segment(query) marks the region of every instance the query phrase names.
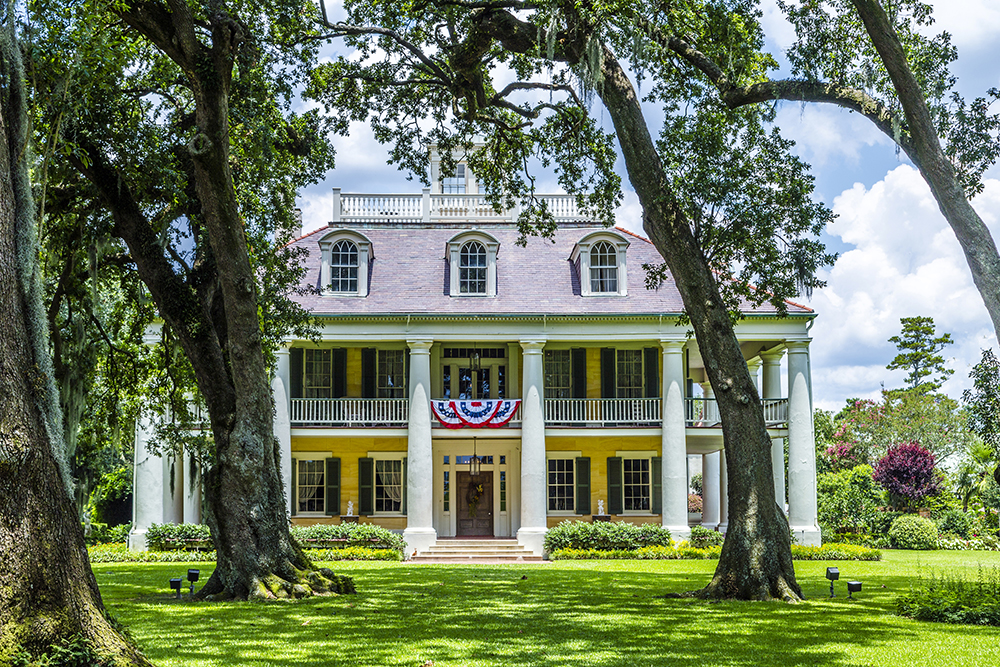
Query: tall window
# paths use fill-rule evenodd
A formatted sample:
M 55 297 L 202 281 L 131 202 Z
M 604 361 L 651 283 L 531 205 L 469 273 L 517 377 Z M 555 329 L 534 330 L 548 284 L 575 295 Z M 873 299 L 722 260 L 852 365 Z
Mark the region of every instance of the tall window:
M 644 397 L 643 386 L 643 350 L 617 350 L 616 359 L 617 363 L 616 374 L 616 380 L 617 398 L 640 398 Z
M 304 398 L 332 398 L 332 365 L 333 351 L 328 349 L 324 350 L 316 349 L 305 349 L 304 354 Z
M 624 503 L 623 510 L 628 511 L 649 511 L 651 494 L 650 483 L 650 459 L 645 458 L 641 459 L 623 459 L 623 497 Z
M 298 460 L 297 465 L 298 474 L 297 489 L 298 512 L 325 512 L 325 460 Z
M 375 506 L 375 512 L 382 512 L 397 513 L 401 511 L 402 503 L 402 460 L 374 460 L 375 476 L 374 484 Z
M 334 292 L 358 292 L 358 249 L 355 244 L 347 240 L 340 240 L 333 246 L 331 257 L 331 280 L 329 289 Z
M 571 350 L 544 350 L 545 392 L 545 398 L 572 398 Z
M 617 253 L 615 247 L 607 241 L 601 241 L 592 248 L 590 257 L 591 291 L 595 293 L 618 293 L 618 274 Z
M 461 248 L 459 260 L 459 284 L 460 292 L 464 294 L 487 294 L 487 255 L 485 247 L 480 243 L 473 241 L 466 244 Z
M 378 350 L 377 397 L 382 398 L 406 398 L 405 363 L 405 350 Z
M 574 472 L 575 461 L 571 459 L 549 459 L 547 463 L 548 473 L 548 511 L 573 511 L 575 507 L 574 502 L 575 493 Z
M 466 194 L 466 176 L 464 163 L 456 166 L 454 174 L 443 179 L 442 186 L 442 194 Z

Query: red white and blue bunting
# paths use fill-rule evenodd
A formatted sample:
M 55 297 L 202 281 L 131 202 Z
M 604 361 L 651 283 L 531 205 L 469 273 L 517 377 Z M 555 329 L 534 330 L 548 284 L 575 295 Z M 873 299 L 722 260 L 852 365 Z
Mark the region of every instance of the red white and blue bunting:
M 437 400 L 431 402 L 432 411 L 440 423 L 450 429 L 467 428 L 481 428 L 486 427 L 497 428 L 509 422 L 516 413 L 521 399 L 505 400 Z

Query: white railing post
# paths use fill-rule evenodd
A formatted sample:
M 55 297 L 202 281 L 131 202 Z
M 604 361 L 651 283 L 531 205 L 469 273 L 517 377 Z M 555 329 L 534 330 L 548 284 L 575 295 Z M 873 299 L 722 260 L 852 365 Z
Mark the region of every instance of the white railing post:
M 422 221 L 429 224 L 431 217 L 431 207 L 430 188 L 422 188 Z
M 335 187 L 333 190 L 333 201 L 332 222 L 336 224 L 340 223 L 342 218 L 342 211 L 341 188 Z

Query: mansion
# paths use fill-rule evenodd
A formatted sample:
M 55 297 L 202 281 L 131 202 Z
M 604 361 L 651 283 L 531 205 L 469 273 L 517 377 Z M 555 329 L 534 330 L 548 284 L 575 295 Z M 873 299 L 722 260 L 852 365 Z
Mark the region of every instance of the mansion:
M 332 223 L 294 241 L 305 263 L 308 294 L 295 297 L 316 319 L 319 341 L 288 339 L 280 352 L 272 383 L 289 516 L 293 524 L 359 522 L 377 524 L 403 533 L 409 555 L 425 552 L 440 539 L 464 537 L 507 538 L 539 556 L 547 529 L 566 519 L 654 522 L 669 528 L 677 540 L 689 536 L 689 458 L 701 457 L 704 501 L 700 524 L 725 532 L 727 523 L 727 476 L 721 425 L 698 345 L 680 318 L 683 301 L 669 277 L 657 290 L 646 289 L 644 265 L 663 263 L 652 243 L 625 230 L 595 224 L 578 213 L 574 196 L 540 196 L 559 224 L 552 238 L 530 237 L 520 246 L 516 211 L 496 212 L 479 195 L 473 175 L 461 163 L 452 178 L 441 178 L 432 162 L 432 188 L 415 195 L 347 194 L 334 189 Z M 783 318 L 769 304 L 747 308 L 736 329 L 772 439 L 775 491 L 801 544 L 819 544 L 809 350 L 812 310 L 790 302 Z M 144 448 L 152 429 L 141 426 L 137 435 L 133 548 L 143 548 L 150 523 L 200 521 L 199 485 L 184 481 L 192 463 L 155 457 Z

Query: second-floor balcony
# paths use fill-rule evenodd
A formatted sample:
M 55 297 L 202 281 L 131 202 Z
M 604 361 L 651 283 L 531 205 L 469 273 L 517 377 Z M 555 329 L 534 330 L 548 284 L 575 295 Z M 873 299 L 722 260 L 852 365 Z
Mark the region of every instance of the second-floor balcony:
M 637 398 L 633 399 L 546 399 L 544 406 L 546 426 L 561 427 L 654 428 L 662 424 L 661 398 Z M 314 399 L 295 398 L 291 400 L 291 421 L 294 426 L 312 426 L 366 428 L 370 427 L 397 428 L 406 427 L 408 419 L 408 399 L 362 399 L 358 398 Z M 722 428 L 715 399 L 685 398 L 685 425 L 690 428 Z M 762 399 L 765 424 L 771 428 L 781 427 L 788 422 L 788 400 L 780 399 Z M 507 427 L 520 427 L 521 413 L 519 409 Z

